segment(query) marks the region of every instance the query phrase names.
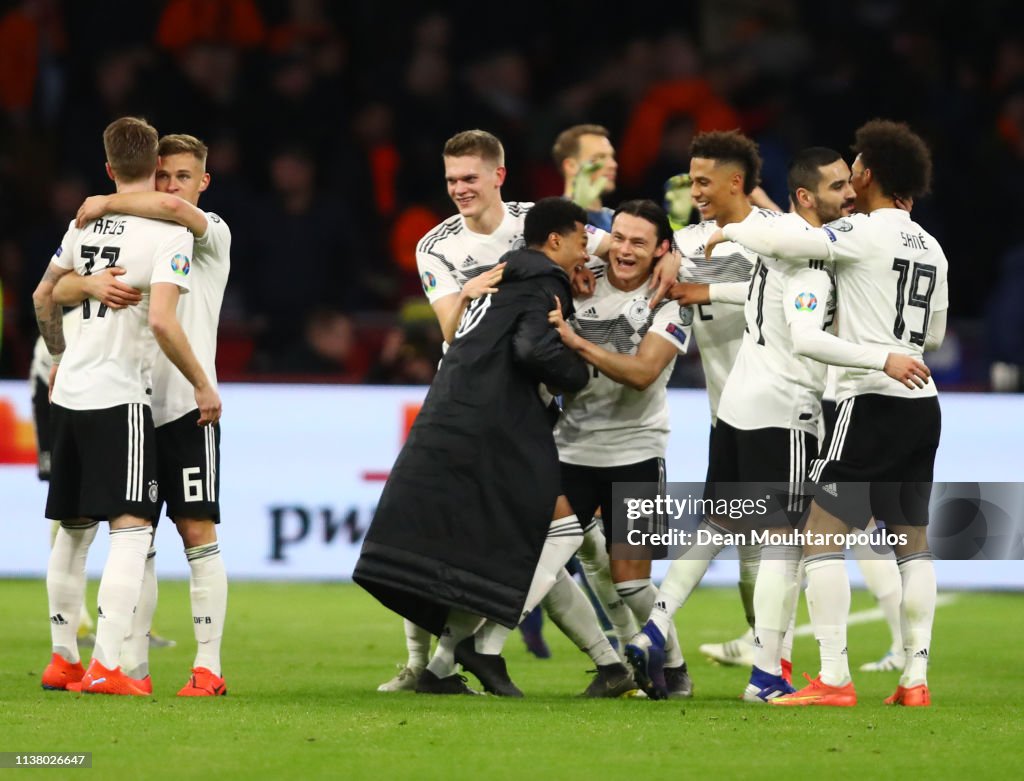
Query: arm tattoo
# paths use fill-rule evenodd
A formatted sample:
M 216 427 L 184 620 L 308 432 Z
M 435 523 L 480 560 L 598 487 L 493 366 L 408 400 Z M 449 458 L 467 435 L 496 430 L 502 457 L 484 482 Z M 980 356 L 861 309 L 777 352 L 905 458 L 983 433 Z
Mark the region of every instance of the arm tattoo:
M 42 303 L 34 302 L 35 313 L 40 332 L 51 355 L 58 355 L 64 352 L 66 346 L 63 330 L 63 317 L 61 307 L 57 306 L 53 300 L 52 292 L 57 280 L 64 275 L 55 272 L 52 267 L 48 267 L 39 286 L 45 286 L 48 292 L 46 300 Z

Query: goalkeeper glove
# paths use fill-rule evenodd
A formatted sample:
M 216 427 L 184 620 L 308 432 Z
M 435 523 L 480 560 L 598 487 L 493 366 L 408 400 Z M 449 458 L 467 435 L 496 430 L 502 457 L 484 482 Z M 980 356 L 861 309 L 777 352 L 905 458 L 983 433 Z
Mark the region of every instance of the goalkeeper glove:
M 684 173 L 673 176 L 666 181 L 664 188 L 664 204 L 669 216 L 670 223 L 673 230 L 678 230 L 689 224 L 689 220 L 693 205 L 691 197 L 692 183 L 690 175 Z
M 572 201 L 585 209 L 590 208 L 595 202 L 599 200 L 609 180 L 604 175 L 592 179 L 592 175 L 601 169 L 604 165 L 599 161 L 593 161 L 582 164 L 572 183 L 571 196 Z

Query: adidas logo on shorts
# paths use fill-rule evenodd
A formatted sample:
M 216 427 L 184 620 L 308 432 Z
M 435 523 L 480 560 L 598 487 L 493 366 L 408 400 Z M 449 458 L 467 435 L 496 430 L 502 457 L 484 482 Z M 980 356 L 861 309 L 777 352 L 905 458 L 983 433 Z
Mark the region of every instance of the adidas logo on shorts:
M 821 487 L 823 491 L 829 494 L 834 497 L 838 497 L 838 488 L 836 483 L 832 482 L 832 483 L 823 484 Z

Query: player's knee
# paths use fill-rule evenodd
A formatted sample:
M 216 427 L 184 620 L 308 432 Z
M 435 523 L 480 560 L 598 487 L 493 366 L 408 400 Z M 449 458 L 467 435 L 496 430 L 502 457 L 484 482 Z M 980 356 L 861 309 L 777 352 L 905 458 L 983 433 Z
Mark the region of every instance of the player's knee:
M 183 520 L 176 520 L 175 524 L 186 550 L 192 548 L 213 543 L 217 540 L 215 523 L 211 520 L 181 519 Z

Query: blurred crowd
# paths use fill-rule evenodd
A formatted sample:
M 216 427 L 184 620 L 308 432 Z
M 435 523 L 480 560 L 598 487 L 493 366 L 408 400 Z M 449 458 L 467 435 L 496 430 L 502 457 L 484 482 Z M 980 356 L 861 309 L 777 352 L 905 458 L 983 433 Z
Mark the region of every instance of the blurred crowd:
M 813 143 L 848 151 L 854 128 L 876 115 L 907 121 L 930 140 L 936 161 L 934 195 L 916 204 L 914 217 L 941 241 L 950 259 L 952 333 L 940 376 L 960 387 L 986 387 L 993 361 L 1011 368 L 999 384 L 1020 386 L 1012 367 L 1024 364 L 1024 237 L 1007 222 L 1024 208 L 1024 8 L 1014 0 L 982 2 L 971 8 L 951 1 L 738 0 L 603 7 L 577 0 L 498 6 L 484 13 L 477 2 L 396 4 L 351 0 L 136 0 L 132 1 L 10 0 L 0 3 L 0 281 L 4 305 L 0 376 L 25 376 L 36 332 L 29 295 L 83 197 L 111 189 L 103 170 L 102 129 L 124 113 L 145 116 L 162 132 L 193 133 L 209 143 L 212 184 L 199 205 L 224 217 L 233 230 L 233 269 L 221 325 L 220 368 L 225 378 L 309 378 L 386 383 L 427 382 L 440 353 L 440 336 L 419 289 L 413 248 L 423 233 L 454 211 L 445 194 L 440 149 L 453 132 L 476 126 L 498 134 L 507 151 L 506 200 L 531 200 L 563 191 L 550 146 L 563 128 L 586 121 L 608 127 L 619 158 L 618 190 L 608 203 L 635 196 L 660 197 L 665 179 L 688 168 L 689 141 L 698 130 L 739 127 L 760 142 L 766 192 L 786 204 L 785 171 L 790 153 Z M 683 383 L 693 379 L 685 364 L 677 374 Z

